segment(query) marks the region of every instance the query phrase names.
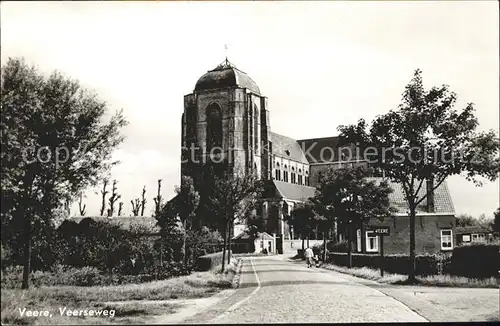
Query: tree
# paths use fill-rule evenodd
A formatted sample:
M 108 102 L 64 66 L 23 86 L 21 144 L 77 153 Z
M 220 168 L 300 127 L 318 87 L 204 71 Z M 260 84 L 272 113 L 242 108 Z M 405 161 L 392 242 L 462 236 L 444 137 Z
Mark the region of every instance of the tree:
M 326 232 L 331 230 L 336 221 L 342 233 L 347 236 L 348 242 L 348 257 L 349 267 L 351 267 L 352 258 L 351 256 L 353 236 L 353 231 L 372 218 L 377 217 L 381 219 L 392 216 L 395 211 L 391 206 L 389 200 L 389 194 L 393 191 L 390 187 L 387 182 L 383 180 L 379 182 L 367 178 L 373 173 L 369 169 L 362 167 L 335 169 L 331 168 L 325 172 L 319 174 L 319 180 L 314 198 L 311 199 L 316 215 L 320 216 L 318 220 L 321 227 Z
M 492 225 L 493 231 L 499 233 L 500 233 L 500 208 L 498 208 L 494 213 L 494 219 Z
M 181 185 L 174 190 L 178 195 L 174 198 L 173 203 L 175 209 L 179 216 L 182 223 L 184 229 L 183 244 L 182 249 L 183 261 L 186 267 L 187 264 L 186 247 L 186 242 L 187 232 L 191 227 L 191 220 L 194 216 L 195 212 L 198 207 L 200 200 L 199 193 L 195 190 L 193 180 L 191 177 L 186 176 L 182 176 L 181 181 Z
M 161 246 L 160 251 L 160 255 L 161 265 L 163 265 L 164 259 L 173 260 L 175 259 L 176 254 L 179 244 L 182 245 L 181 232 L 180 234 L 178 223 L 179 219 L 177 210 L 175 206 L 172 201 L 170 201 L 163 205 L 159 212 L 155 217 L 157 221 L 157 225 L 160 229 L 160 237 L 161 235 L 160 244 Z M 166 251 L 167 255 L 165 258 L 164 251 Z
M 142 194 L 141 208 L 141 216 L 144 216 L 144 212 L 147 201 L 146 197 L 145 196 L 146 192 L 146 188 L 144 185 L 143 189 Z
M 211 192 L 208 196 L 208 202 L 211 207 L 211 211 L 218 217 L 219 224 L 222 231 L 223 241 L 223 254 L 222 271 L 224 273 L 226 253 L 226 247 L 228 243 L 228 235 L 231 235 L 230 229 L 234 224 L 235 219 L 244 216 L 246 211 L 251 207 L 250 203 L 254 198 L 258 198 L 262 190 L 262 183 L 258 181 L 254 174 L 246 174 L 239 171 L 235 173 L 228 172 L 220 173 L 216 173 L 212 169 L 211 185 Z
M 79 197 L 79 210 L 80 216 L 85 216 L 86 212 L 86 204 L 83 204 L 83 193 L 81 193 Z
M 139 215 L 139 211 L 141 208 L 140 198 L 136 198 L 134 203 L 134 200 L 131 200 L 133 216 L 137 216 Z
M 107 178 L 106 177 L 103 181 L 103 187 L 101 191 L 102 199 L 101 207 L 100 211 L 100 215 L 103 216 L 104 216 L 104 214 L 106 206 L 106 197 L 109 192 L 107 189 L 107 186 L 109 182 L 109 179 Z
M 163 203 L 163 199 L 161 193 L 161 184 L 162 180 L 160 178 L 158 181 L 157 195 L 158 196 L 154 197 L 155 206 L 155 210 L 154 212 L 155 216 L 158 216 L 161 212 Z
M 371 165 L 383 171 L 386 177 L 393 181 L 401 184 L 408 206 L 410 226 L 410 268 L 408 282 L 415 283 L 415 219 L 417 207 L 434 190 L 438 187 L 451 175 L 463 175 L 478 186 L 482 184 L 479 177 L 483 177 L 491 181 L 496 180 L 499 172 L 500 162 L 498 155 L 500 144 L 498 137 L 494 131 L 484 132 L 477 132 L 478 121 L 474 115 L 474 108 L 472 102 L 459 112 L 454 109 L 456 95 L 448 89 L 448 86 L 434 87 L 427 91 L 424 89 L 420 70 L 416 70 L 413 78 L 404 91 L 402 101 L 397 110 L 392 110 L 386 114 L 376 117 L 369 128 L 362 118 L 356 125 L 338 127 L 341 134 L 341 146 L 348 144 L 355 145 Z M 430 192 L 419 192 L 424 183 L 428 185 Z
M 124 203 L 122 202 L 119 203 L 118 216 L 121 216 Z
M 461 227 L 472 226 L 477 225 L 477 220 L 474 219 L 471 215 L 463 214 L 455 217 L 455 226 Z
M 121 197 L 122 196 L 117 193 L 117 180 L 113 180 L 112 188 L 112 192 L 110 197 L 108 200 L 109 207 L 108 211 L 108 215 L 109 217 L 113 216 L 115 209 L 115 204 Z
M 124 139 L 119 130 L 127 123 L 121 111 L 111 116 L 108 122 L 104 121 L 107 110 L 106 103 L 100 100 L 97 95 L 82 88 L 77 81 L 68 78 L 56 72 L 47 77 L 25 63 L 23 59 L 14 59 L 10 58 L 1 70 L 1 103 L 2 117 L 1 126 L 2 220 L 2 242 L 10 244 L 8 248 L 16 251 L 16 260 L 21 257 L 24 265 L 22 288 L 28 288 L 33 244 L 38 251 L 39 240 L 52 226 L 52 212 L 66 201 L 74 198 L 87 187 L 94 186 L 115 163 L 111 161 L 111 153 Z
M 304 252 L 305 246 L 305 241 L 308 237 L 317 224 L 317 220 L 313 208 L 311 201 L 305 201 L 307 202 L 297 203 L 292 210 L 289 215 L 285 215 L 284 219 L 293 229 L 299 235 L 302 240 L 302 249 Z

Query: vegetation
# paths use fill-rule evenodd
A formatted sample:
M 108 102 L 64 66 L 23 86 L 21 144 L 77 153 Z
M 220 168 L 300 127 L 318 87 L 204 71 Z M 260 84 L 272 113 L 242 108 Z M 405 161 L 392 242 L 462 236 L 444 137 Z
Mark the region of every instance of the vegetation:
M 420 192 L 425 182 L 434 190 L 438 187 L 451 175 L 463 175 L 477 185 L 481 185 L 480 176 L 492 181 L 497 179 L 500 169 L 500 159 L 498 155 L 500 148 L 500 141 L 495 131 L 477 132 L 478 121 L 474 114 L 473 104 L 469 103 L 462 111 L 455 111 L 456 95 L 449 90 L 448 86 L 434 87 L 427 91 L 424 89 L 420 70 L 416 70 L 413 78 L 403 94 L 402 103 L 397 110 L 393 110 L 386 114 L 376 117 L 369 128 L 363 118 L 355 125 L 338 127 L 341 134 L 341 144 L 357 144 L 372 166 L 384 172 L 387 178 L 402 185 L 408 206 L 410 225 L 410 256 L 412 262 L 408 278 L 409 282 L 415 282 L 415 219 L 417 208 L 432 192 Z
M 70 79 L 56 72 L 46 77 L 33 67 L 29 67 L 23 60 L 10 58 L 1 70 L 1 106 L 3 118 L 1 122 L 2 200 L 1 221 L 2 225 L 2 244 L 12 250 L 14 263 L 24 265 L 23 287 L 28 288 L 32 257 L 43 257 L 50 249 L 48 243 L 54 228 L 53 219 L 53 212 L 76 198 L 83 189 L 96 184 L 115 162 L 111 162 L 111 153 L 124 139 L 120 132 L 127 122 L 120 111 L 110 117 L 110 121 L 106 122 L 107 105 L 94 94 L 80 86 L 78 82 Z

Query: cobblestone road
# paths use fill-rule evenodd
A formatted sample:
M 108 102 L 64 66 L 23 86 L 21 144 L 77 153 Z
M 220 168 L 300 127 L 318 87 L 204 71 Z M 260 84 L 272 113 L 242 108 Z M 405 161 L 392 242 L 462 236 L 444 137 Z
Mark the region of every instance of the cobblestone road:
M 277 257 L 255 257 L 245 259 L 243 263 L 240 285 L 233 295 L 205 311 L 197 314 L 182 323 L 296 323 L 319 322 L 342 323 L 365 322 L 426 322 L 427 320 L 416 313 L 400 302 L 374 289 L 356 282 L 338 273 L 315 268 L 308 268 L 303 264 L 293 263 Z

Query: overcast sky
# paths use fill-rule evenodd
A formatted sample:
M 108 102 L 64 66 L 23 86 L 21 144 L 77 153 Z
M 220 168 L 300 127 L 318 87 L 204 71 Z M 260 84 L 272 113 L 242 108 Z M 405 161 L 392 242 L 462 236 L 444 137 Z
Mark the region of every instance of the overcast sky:
M 169 200 L 180 177 L 180 144 L 183 95 L 191 93 L 198 78 L 224 60 L 227 43 L 229 60 L 251 76 L 268 99 L 272 131 L 298 139 L 334 136 L 338 125 L 354 123 L 361 118 L 369 120 L 394 108 L 399 104 L 403 90 L 417 68 L 423 70 L 424 86 L 447 84 L 458 94 L 458 108 L 469 102 L 475 103 L 481 130 L 499 130 L 499 36 L 498 5 L 497 1 L 371 2 L 240 2 L 236 3 L 78 2 L 1 3 L 1 36 L 2 64 L 10 57 L 22 57 L 46 73 L 56 70 L 80 81 L 83 86 L 96 90 L 112 110 L 123 108 L 130 124 L 124 131 L 127 139 L 116 154 L 123 162 L 111 172 L 119 182 L 119 191 L 124 199 L 126 214 L 131 212 L 130 200 L 140 196 L 143 185 L 147 187 L 148 203 L 147 212 L 152 211 L 157 179 L 163 179 L 163 195 Z M 499 205 L 499 183 L 488 183 L 479 189 L 460 177 L 452 177 L 448 182 L 457 213 L 490 216 Z M 86 200 L 88 215 L 98 214 L 101 199 L 90 190 Z

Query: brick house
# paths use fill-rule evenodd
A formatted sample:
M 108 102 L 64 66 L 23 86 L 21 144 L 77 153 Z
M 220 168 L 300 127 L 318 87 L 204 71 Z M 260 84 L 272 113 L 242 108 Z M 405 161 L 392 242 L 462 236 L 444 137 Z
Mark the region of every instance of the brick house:
M 429 196 L 430 200 L 424 200 L 417 209 L 415 224 L 415 251 L 418 253 L 428 253 L 449 252 L 457 245 L 454 236 L 455 213 L 452 200 L 446 183 L 444 182 Z M 389 197 L 391 204 L 397 211 L 394 216 L 382 219 L 372 218 L 360 228 L 356 230 L 356 236 L 355 247 L 357 252 L 364 253 L 372 253 L 376 254 L 380 253 L 380 241 L 379 236 L 375 236 L 369 229 L 373 226 L 385 226 L 390 228 L 390 236 L 384 236 L 384 254 L 389 254 L 408 253 L 410 235 L 408 210 L 401 185 L 391 182 L 389 184 L 394 191 Z M 419 197 L 423 196 L 425 191 L 427 191 L 426 187 L 422 187 Z M 430 187 L 429 183 L 425 186 Z
M 456 242 L 457 246 L 462 244 L 469 243 L 480 242 L 489 240 L 493 238 L 493 230 L 491 227 L 487 227 L 478 225 L 479 226 L 474 226 L 456 227 L 455 230 Z

